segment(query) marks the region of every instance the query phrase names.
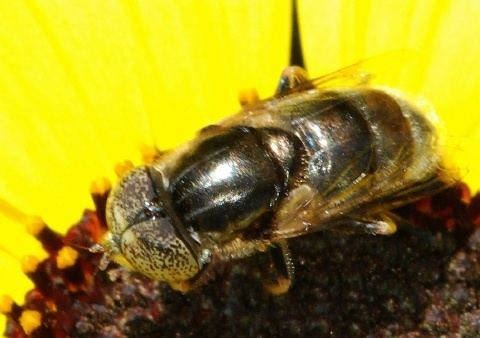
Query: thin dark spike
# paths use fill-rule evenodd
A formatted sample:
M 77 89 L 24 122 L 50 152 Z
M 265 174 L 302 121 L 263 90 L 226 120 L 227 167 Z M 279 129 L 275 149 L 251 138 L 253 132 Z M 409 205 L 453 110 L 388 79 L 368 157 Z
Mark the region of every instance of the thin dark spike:
M 297 0 L 292 0 L 292 27 L 290 59 L 290 65 L 296 65 L 301 67 L 305 69 L 300 33 L 299 26 L 298 15 Z

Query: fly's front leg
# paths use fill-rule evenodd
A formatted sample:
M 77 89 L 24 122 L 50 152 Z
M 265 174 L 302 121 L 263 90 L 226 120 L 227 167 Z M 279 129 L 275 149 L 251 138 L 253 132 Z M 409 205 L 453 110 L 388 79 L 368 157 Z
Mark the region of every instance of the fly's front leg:
M 291 254 L 286 240 L 278 240 L 273 243 L 265 240 L 244 240 L 237 238 L 221 248 L 217 254 L 220 259 L 228 261 L 234 259 L 243 258 L 251 255 L 257 252 L 265 252 L 268 250 L 269 260 L 264 275 L 264 288 L 270 293 L 276 295 L 287 292 L 294 280 L 294 266 Z
M 220 261 L 219 257 L 217 255 L 213 255 L 207 265 L 203 267 L 203 269 L 194 277 L 188 280 L 182 281 L 169 282 L 170 287 L 175 290 L 185 294 L 186 293 L 199 287 L 203 285 L 210 280 L 215 276 L 215 270 L 217 266 Z
M 286 241 L 282 240 L 283 241 L 276 242 L 274 246 L 269 250 L 267 268 L 263 274 L 264 282 L 263 280 L 263 285 L 266 291 L 274 295 L 282 294 L 288 291 L 294 280 L 294 274 L 295 270 L 291 254 Z
M 207 251 L 209 251 L 209 258 L 200 272 L 194 277 L 188 280 L 169 282 L 170 286 L 175 290 L 186 293 L 204 284 L 214 276 L 216 268 L 221 263 L 243 258 L 250 256 L 257 252 L 264 252 L 268 250 L 271 245 L 270 241 L 264 240 L 246 240 L 241 238 L 237 238 L 221 245 L 217 245 Z

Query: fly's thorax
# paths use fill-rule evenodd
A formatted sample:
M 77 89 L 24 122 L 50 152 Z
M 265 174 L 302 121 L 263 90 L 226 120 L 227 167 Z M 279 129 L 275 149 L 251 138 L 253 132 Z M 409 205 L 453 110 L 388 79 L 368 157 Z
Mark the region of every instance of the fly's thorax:
M 218 240 L 228 239 L 236 232 L 249 227 L 253 221 L 273 207 L 280 197 L 285 187 L 291 165 L 291 152 L 289 140 L 280 132 L 268 131 L 238 126 L 230 128 L 218 129 L 214 132 L 208 131 L 209 137 L 204 138 L 180 158 L 168 176 L 168 191 L 171 196 L 173 206 L 184 224 L 201 234 L 210 234 Z

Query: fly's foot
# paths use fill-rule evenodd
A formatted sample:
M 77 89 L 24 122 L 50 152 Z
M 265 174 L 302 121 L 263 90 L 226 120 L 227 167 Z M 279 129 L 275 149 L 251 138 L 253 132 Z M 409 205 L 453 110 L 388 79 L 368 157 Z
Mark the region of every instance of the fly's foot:
M 188 281 L 176 281 L 174 282 L 169 282 L 169 284 L 171 288 L 184 294 L 185 294 L 192 290 L 192 284 Z
M 264 290 L 269 293 L 273 295 L 279 295 L 287 292 L 292 284 L 290 279 L 283 276 L 279 276 L 275 282 L 270 282 L 264 281 L 263 284 Z
M 283 240 L 276 243 L 270 250 L 268 254 L 268 261 L 267 268 L 264 272 L 264 276 L 263 286 L 266 291 L 271 294 L 276 295 L 282 294 L 288 291 L 294 280 L 294 266 L 290 251 L 285 240 Z

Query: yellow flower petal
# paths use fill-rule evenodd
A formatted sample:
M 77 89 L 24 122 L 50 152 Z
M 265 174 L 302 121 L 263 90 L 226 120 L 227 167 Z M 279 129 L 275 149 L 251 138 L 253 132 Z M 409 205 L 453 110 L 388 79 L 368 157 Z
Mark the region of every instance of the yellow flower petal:
M 457 166 L 467 168 L 463 179 L 475 190 L 480 187 L 480 161 L 476 153 L 476 148 L 480 141 L 480 117 L 478 95 L 480 84 L 480 44 L 477 39 L 480 34 L 480 1 L 415 1 L 393 0 L 349 1 L 321 2 L 304 0 L 299 3 L 300 23 L 306 61 L 312 75 L 321 74 L 372 56 L 403 49 L 416 51 L 415 66 L 410 69 L 410 77 L 397 85 L 401 88 L 421 95 L 433 104 L 447 128 L 447 151 Z
M 88 188 L 92 179 L 101 176 L 113 177 L 113 164 L 127 158 L 139 162 L 139 145 L 156 143 L 161 148 L 170 147 L 190 137 L 198 128 L 238 109 L 237 92 L 242 87 L 257 86 L 263 96 L 273 91 L 279 73 L 288 60 L 289 2 L 260 2 L 219 4 L 213 1 L 198 4 L 193 2 L 101 2 L 93 1 L 72 1 L 4 2 L 0 3 L 0 55 L 1 61 L 0 90 L 0 145 L 4 160 L 0 170 L 0 197 L 27 213 L 40 215 L 57 230 L 76 220 L 85 206 L 91 206 Z
M 139 150 L 142 145 L 164 148 L 171 147 L 191 137 L 196 130 L 238 110 L 237 93 L 241 88 L 256 87 L 263 97 L 273 92 L 280 72 L 287 62 L 290 24 L 290 1 L 234 2 L 219 3 L 213 0 L 200 2 L 134 1 L 55 1 L 40 0 L 36 1 L 0 1 L 0 149 L 3 160 L 0 169 L 0 199 L 27 215 L 39 215 L 56 230 L 63 231 L 80 217 L 85 207 L 92 207 L 89 191 L 91 181 L 100 177 L 114 178 L 114 164 L 127 159 L 139 164 L 141 157 Z M 4 277 L 0 285 L 0 293 L 11 294 L 18 303 L 31 284 L 20 272 L 20 258 L 25 254 L 43 255 L 39 245 L 25 233 L 24 225 L 14 221 L 23 217 L 6 217 L 0 212 L 2 235 L 0 242 L 0 260 Z

